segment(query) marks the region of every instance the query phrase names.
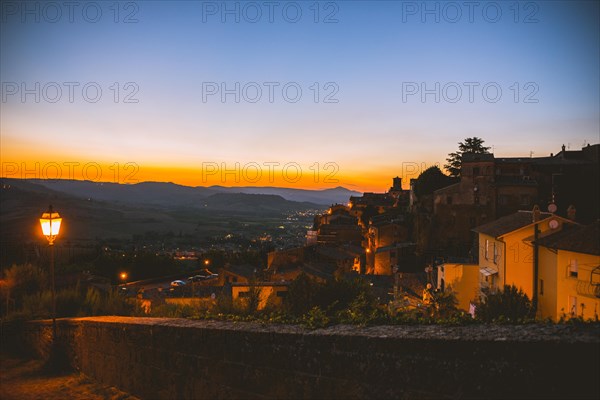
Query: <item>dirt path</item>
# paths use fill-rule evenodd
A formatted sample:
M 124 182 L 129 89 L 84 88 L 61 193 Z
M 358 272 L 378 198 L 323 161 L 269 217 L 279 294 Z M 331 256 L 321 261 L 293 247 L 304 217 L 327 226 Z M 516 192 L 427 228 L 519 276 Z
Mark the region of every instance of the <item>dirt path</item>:
M 0 399 L 7 400 L 37 399 L 42 400 L 98 400 L 102 399 L 121 400 L 138 400 L 138 399 L 113 387 L 103 386 L 78 373 L 73 373 L 56 376 L 50 376 L 41 372 L 42 360 L 23 360 L 4 354 L 0 354 Z

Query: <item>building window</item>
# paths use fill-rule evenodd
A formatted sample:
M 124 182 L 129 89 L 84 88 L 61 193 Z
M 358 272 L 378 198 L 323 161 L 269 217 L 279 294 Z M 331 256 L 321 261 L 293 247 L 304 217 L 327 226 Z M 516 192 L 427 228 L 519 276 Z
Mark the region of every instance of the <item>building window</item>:
M 241 298 L 248 298 L 249 296 L 249 291 L 242 291 L 244 292 L 239 292 L 238 297 Z
M 498 263 L 499 253 L 499 247 L 495 241 L 493 244 L 493 246 L 494 256 L 493 261 L 496 265 Z
M 277 297 L 283 298 L 287 297 L 288 292 L 286 291 L 277 291 L 276 294 Z
M 521 195 L 521 205 L 526 206 L 530 205 L 530 199 L 529 195 Z
M 577 259 L 572 259 L 570 260 L 569 271 L 569 277 L 572 277 L 577 278 L 578 276 L 578 264 Z
M 540 283 L 539 294 L 542 295 L 544 294 L 544 283 L 543 279 L 540 279 Z
M 569 312 L 571 316 L 576 316 L 577 314 L 577 297 L 575 296 L 569 296 Z
M 452 196 L 447 196 L 447 199 L 446 200 L 448 205 L 452 204 Z
M 486 239 L 485 244 L 485 259 L 488 260 L 489 258 L 489 241 L 490 240 Z

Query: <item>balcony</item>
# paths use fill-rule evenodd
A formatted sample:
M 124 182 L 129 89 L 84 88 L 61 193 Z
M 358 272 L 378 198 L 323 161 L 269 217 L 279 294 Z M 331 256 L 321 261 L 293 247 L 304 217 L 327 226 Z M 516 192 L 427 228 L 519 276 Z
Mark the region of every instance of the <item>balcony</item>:
M 600 266 L 596 266 L 592 271 L 589 280 L 583 280 L 579 279 L 577 280 L 576 289 L 577 294 L 582 296 L 596 298 L 600 298 Z

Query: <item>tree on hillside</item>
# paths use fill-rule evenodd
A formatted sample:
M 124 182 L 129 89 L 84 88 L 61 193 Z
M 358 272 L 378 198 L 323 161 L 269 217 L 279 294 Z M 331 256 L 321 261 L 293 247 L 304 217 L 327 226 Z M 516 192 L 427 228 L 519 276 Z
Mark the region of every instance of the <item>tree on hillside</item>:
M 451 177 L 460 177 L 461 171 L 463 153 L 478 153 L 480 154 L 489 153 L 490 147 L 483 146 L 484 140 L 477 137 L 473 137 L 464 139 L 464 142 L 458 142 L 459 148 L 457 152 L 448 153 L 447 164 L 443 166 L 450 174 Z
M 444 174 L 438 166 L 432 166 L 420 174 L 415 183 L 414 190 L 417 197 L 432 194 L 434 191 L 452 184 L 456 182 L 456 179 Z

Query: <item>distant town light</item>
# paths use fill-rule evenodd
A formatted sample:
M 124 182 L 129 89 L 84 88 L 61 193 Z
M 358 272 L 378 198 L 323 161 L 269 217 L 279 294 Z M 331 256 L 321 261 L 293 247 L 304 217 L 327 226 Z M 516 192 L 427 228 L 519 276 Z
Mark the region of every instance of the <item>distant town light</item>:
M 209 265 L 210 264 L 210 260 L 206 259 L 205 258 L 204 263 L 205 265 Z
M 122 272 L 121 274 L 120 272 L 120 276 L 121 280 L 125 281 L 126 279 L 127 281 L 128 274 L 126 272 Z

